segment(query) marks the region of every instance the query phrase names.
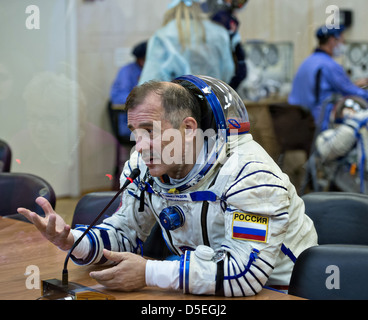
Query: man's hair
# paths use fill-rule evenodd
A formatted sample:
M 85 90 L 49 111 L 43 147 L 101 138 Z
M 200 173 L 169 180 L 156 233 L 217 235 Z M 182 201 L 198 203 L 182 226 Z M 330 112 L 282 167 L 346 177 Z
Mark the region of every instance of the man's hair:
M 318 40 L 318 44 L 319 46 L 324 45 L 328 42 L 329 39 L 333 37 L 333 38 L 337 38 L 336 37 L 332 35 L 328 35 L 323 37 L 317 38 Z
M 127 110 L 132 109 L 136 106 L 142 103 L 149 94 L 154 93 L 161 97 L 162 105 L 165 113 L 161 117 L 169 120 L 175 129 L 179 128 L 183 120 L 188 116 L 193 117 L 197 122 L 199 128 L 200 126 L 201 113 L 199 101 L 185 88 L 177 84 L 156 81 L 152 80 L 135 87 L 130 93 L 126 100 L 125 109 Z
M 323 26 L 317 29 L 316 33 L 316 37 L 320 46 L 326 44 L 331 37 L 335 38 L 336 39 L 340 38 L 341 34 L 344 32 L 345 28 L 343 25 L 341 26 L 338 27 L 340 28 L 328 28 L 325 26 Z

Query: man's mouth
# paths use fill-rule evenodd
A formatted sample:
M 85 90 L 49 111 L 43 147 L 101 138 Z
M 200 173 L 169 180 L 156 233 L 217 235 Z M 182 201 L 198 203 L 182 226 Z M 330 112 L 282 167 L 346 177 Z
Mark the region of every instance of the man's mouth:
M 149 156 L 151 157 L 143 157 L 143 161 L 144 161 L 146 165 L 150 165 L 157 164 L 159 163 L 159 159 L 153 156 Z

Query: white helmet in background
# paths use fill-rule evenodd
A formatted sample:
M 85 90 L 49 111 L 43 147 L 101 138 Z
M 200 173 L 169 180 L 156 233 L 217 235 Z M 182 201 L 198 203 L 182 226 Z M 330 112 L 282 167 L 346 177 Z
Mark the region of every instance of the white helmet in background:
M 348 96 L 340 99 L 338 101 L 335 105 L 333 110 L 331 113 L 330 122 L 337 123 L 341 122 L 344 118 L 348 117 L 353 118 L 357 116 L 362 112 L 368 110 L 368 103 L 363 99 L 357 96 Z

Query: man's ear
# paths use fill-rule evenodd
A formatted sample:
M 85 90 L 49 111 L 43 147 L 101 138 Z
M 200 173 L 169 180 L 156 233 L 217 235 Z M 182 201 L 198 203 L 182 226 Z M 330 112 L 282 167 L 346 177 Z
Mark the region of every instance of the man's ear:
M 185 131 L 187 137 L 187 135 L 193 138 L 196 134 L 196 131 L 198 127 L 197 121 L 192 117 L 187 117 L 183 120 L 182 125 Z
M 183 120 L 182 125 L 183 130 L 184 128 L 184 149 L 183 154 L 185 157 L 185 163 L 195 163 L 196 159 L 197 150 L 197 140 L 196 138 L 198 126 L 197 121 L 192 117 L 188 117 Z

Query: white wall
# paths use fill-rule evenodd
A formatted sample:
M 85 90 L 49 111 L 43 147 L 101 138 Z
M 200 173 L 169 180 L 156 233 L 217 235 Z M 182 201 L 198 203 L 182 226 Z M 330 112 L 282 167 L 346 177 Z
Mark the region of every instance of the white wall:
M 58 196 L 76 196 L 83 192 L 112 188 L 112 182 L 107 175 L 115 173 L 115 139 L 112 135 L 106 109 L 110 88 L 117 72 L 123 64 L 132 60 L 131 48 L 140 41 L 148 39 L 160 25 L 169 0 L 107 0 L 90 1 L 76 0 L 0 0 L 0 138 L 8 142 L 13 150 L 12 171 L 33 173 L 46 179 L 54 188 Z M 26 12 L 29 5 L 35 5 L 39 11 L 39 17 L 33 10 Z M 25 97 L 25 91 L 31 92 Z
M 77 67 L 76 52 L 75 26 L 76 11 L 73 7 L 73 1 L 60 0 L 8 1 L 1 0 L 0 5 L 0 110 L 0 138 L 8 142 L 13 151 L 12 171 L 33 173 L 46 179 L 54 188 L 58 195 L 74 195 L 79 194 L 79 170 L 78 95 L 76 87 L 75 71 Z M 28 5 L 35 5 L 32 10 L 25 12 Z
M 113 174 L 115 157 L 115 147 L 106 111 L 106 104 L 111 84 L 120 66 L 133 59 L 129 51 L 136 43 L 149 38 L 160 25 L 169 0 L 97 0 L 93 1 L 73 0 L 0 0 L 0 138 L 10 142 L 13 152 L 12 171 L 30 172 L 42 176 L 52 184 L 59 196 L 74 195 L 91 190 L 111 188 L 111 182 L 105 174 Z M 316 45 L 314 34 L 316 27 L 324 23 L 326 16 L 325 9 L 330 4 L 352 9 L 354 16 L 354 25 L 347 35 L 350 40 L 367 40 L 368 23 L 366 16 L 368 0 L 249 0 L 248 6 L 237 14 L 241 23 L 240 34 L 244 40 L 257 39 L 273 41 L 292 41 L 294 45 L 294 65 L 295 69 Z M 25 23 L 30 14 L 25 13 L 27 5 L 37 5 L 40 10 L 40 29 L 28 30 Z M 36 76 L 40 81 L 26 103 L 22 95 Z

